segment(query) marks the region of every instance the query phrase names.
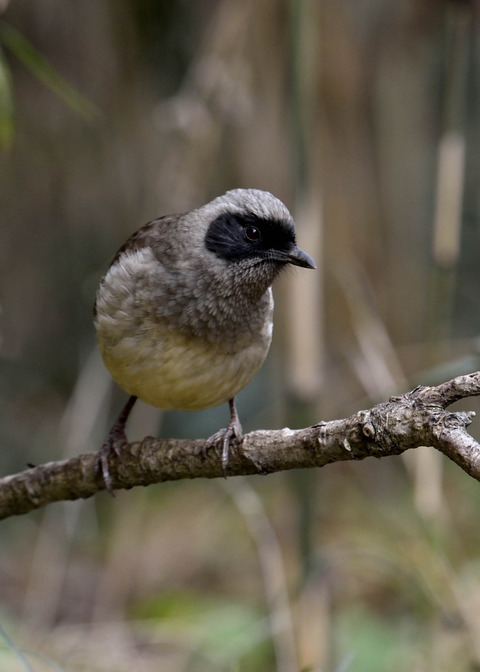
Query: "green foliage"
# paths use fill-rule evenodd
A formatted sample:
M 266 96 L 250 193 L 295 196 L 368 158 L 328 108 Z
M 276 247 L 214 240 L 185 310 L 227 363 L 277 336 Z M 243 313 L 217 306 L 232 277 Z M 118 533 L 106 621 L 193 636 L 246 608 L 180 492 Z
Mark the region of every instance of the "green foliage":
M 100 110 L 64 78 L 46 57 L 42 55 L 26 37 L 18 30 L 4 21 L 0 21 L 0 45 L 9 50 L 26 68 L 67 106 L 73 112 L 89 122 L 94 122 L 99 120 L 101 116 Z M 14 121 L 13 116 L 13 97 L 11 75 L 3 53 L 0 50 L 0 144 L 4 146 L 10 144 L 13 138 Z
M 11 145 L 14 135 L 14 108 L 11 73 L 3 51 L 0 47 L 0 147 L 7 148 Z
M 0 644 L 0 669 L 7 669 L 6 666 L 8 664 L 10 670 L 12 664 L 16 660 L 18 664 L 18 669 L 26 670 L 26 672 L 34 672 L 33 669 L 25 655 L 15 644 L 0 625 L 0 636 L 4 643 L 5 649 Z
M 414 669 L 419 643 L 415 635 L 399 628 L 397 623 L 380 617 L 376 614 L 358 606 L 343 611 L 336 620 L 336 640 L 341 660 L 346 655 L 354 656 L 354 664 L 347 668 L 359 672 L 401 672 Z
M 153 640 L 155 631 L 166 633 L 174 640 L 182 641 L 192 652 L 188 670 L 214 670 L 235 669 L 239 672 L 255 669 L 267 669 L 271 661 L 272 652 L 269 643 L 269 631 L 267 618 L 255 607 L 242 601 L 219 598 L 187 591 L 179 591 L 152 597 L 137 606 L 135 613 L 141 620 L 137 620 L 139 632 L 147 633 Z

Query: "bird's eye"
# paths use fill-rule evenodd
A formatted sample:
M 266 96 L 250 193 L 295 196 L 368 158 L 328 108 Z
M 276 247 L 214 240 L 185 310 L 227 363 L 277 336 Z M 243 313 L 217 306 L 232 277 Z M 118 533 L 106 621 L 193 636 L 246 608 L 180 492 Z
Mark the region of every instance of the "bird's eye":
M 261 232 L 259 228 L 255 226 L 248 226 L 245 230 L 245 235 L 248 241 L 252 242 L 256 242 L 261 240 Z

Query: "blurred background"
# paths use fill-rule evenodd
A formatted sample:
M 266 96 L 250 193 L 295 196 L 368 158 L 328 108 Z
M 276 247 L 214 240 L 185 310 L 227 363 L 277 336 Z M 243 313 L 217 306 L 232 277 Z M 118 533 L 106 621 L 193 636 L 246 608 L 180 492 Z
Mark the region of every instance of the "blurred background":
M 0 469 L 3 476 L 40 463 L 98 449 L 126 397 L 109 379 L 96 350 L 91 314 L 96 287 L 116 250 L 135 229 L 159 215 L 192 209 L 233 187 L 265 188 L 284 201 L 296 219 L 299 245 L 318 261 L 317 272 L 291 271 L 277 282 L 274 345 L 262 372 L 238 400 L 244 430 L 304 425 L 345 416 L 420 384 L 434 384 L 480 368 L 479 248 L 480 244 L 480 20 L 478 4 L 470 1 L 274 0 L 157 0 L 1 0 L 0 5 Z M 426 448 L 399 458 L 330 465 L 321 470 L 212 481 L 179 482 L 63 504 L 1 523 L 0 533 L 0 667 L 2 671 L 134 672 L 172 671 L 472 672 L 480 669 L 480 486 L 455 466 Z M 128 427 L 131 440 L 150 434 L 207 437 L 227 422 L 228 408 L 193 414 L 164 414 L 139 403 Z M 461 407 L 480 410 L 474 398 Z M 478 421 L 471 432 L 480 439 Z

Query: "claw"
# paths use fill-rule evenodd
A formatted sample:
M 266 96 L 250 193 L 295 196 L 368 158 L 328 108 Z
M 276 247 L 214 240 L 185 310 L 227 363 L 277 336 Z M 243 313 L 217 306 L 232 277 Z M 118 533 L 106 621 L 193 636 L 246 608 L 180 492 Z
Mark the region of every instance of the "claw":
M 116 431 L 115 432 L 113 427 L 107 438 L 98 452 L 96 457 L 95 468 L 96 473 L 101 476 L 109 493 L 114 496 L 113 486 L 109 466 L 109 458 L 113 455 L 119 456 L 121 448 L 128 440 L 124 431 L 122 436 L 121 433 Z
M 235 399 L 229 400 L 230 414 L 231 416 L 229 424 L 224 428 L 218 431 L 206 440 L 205 445 L 205 452 L 213 447 L 221 461 L 222 472 L 225 479 L 226 478 L 231 444 L 241 446 L 243 436 L 241 424 L 238 417 L 235 404 Z M 220 453 L 219 446 L 221 442 L 222 449 Z
M 109 493 L 114 497 L 113 485 L 109 468 L 109 458 L 113 455 L 119 457 L 121 452 L 121 447 L 128 442 L 125 431 L 126 422 L 137 398 L 132 395 L 128 400 L 110 431 L 105 441 L 97 454 L 95 464 L 95 470 L 97 474 L 101 476 Z

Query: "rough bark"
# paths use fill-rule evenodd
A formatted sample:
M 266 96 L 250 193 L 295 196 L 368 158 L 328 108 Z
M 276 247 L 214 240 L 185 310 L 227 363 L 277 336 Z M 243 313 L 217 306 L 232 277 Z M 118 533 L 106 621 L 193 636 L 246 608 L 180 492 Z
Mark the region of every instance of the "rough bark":
M 367 410 L 362 410 L 345 419 L 322 422 L 304 429 L 258 430 L 245 435 L 241 446 L 232 446 L 228 464 L 228 475 L 266 474 L 289 469 L 320 467 L 333 462 L 397 455 L 409 449 L 425 445 L 434 447 L 455 462 L 472 477 L 480 481 L 480 446 L 465 429 L 475 417 L 475 412 L 449 412 L 445 409 L 455 401 L 480 394 L 480 371 L 431 387 L 421 386 L 406 394 L 394 397 Z M 214 478 L 223 476 L 221 459 L 215 450 L 205 450 L 205 440 L 181 440 L 146 437 L 143 441 L 125 444 L 119 456 L 112 455 L 109 464 L 114 490 L 189 478 Z M 67 460 L 49 463 L 0 479 L 0 518 L 23 514 L 56 501 L 87 498 L 106 488 L 96 469 L 96 453 L 89 453 Z

